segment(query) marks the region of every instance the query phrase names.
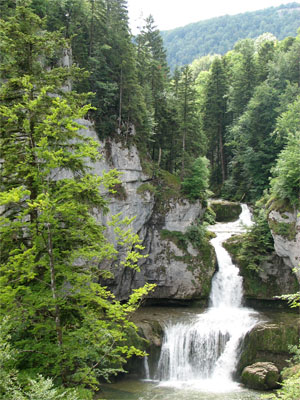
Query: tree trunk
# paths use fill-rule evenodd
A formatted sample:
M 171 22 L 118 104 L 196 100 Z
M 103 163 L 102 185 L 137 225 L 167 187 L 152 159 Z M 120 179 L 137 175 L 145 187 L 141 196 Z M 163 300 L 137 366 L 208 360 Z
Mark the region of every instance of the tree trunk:
M 120 92 L 119 97 L 120 95 L 119 102 L 119 122 L 118 126 L 120 130 L 121 128 L 122 112 L 122 101 L 123 89 L 122 84 L 123 86 L 123 73 L 122 66 L 121 64 L 120 81 Z
M 90 31 L 90 35 L 89 52 L 89 57 L 91 57 L 93 53 L 93 49 L 94 31 L 94 1 L 96 0 L 91 0 L 92 4 L 92 8 L 91 12 L 92 14 L 91 18 Z
M 61 322 L 60 309 L 58 304 L 58 300 L 56 284 L 55 271 L 54 261 L 52 236 L 51 227 L 50 223 L 47 224 L 48 242 L 48 251 L 50 263 L 51 291 L 55 306 L 55 322 L 57 339 L 58 347 L 62 351 L 63 342 L 63 338 Z M 65 374 L 62 366 L 61 365 L 61 375 L 63 383 L 66 383 Z
M 158 166 L 160 166 L 161 160 L 162 150 L 160 146 L 159 149 L 158 162 Z
M 222 179 L 222 183 L 224 184 L 226 177 L 225 163 L 223 146 L 222 130 L 221 123 L 220 121 L 218 130 L 219 140 L 219 148 L 221 167 Z

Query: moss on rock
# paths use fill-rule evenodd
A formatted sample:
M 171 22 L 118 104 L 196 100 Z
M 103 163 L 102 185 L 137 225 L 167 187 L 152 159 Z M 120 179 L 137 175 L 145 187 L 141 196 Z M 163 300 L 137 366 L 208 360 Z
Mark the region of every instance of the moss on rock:
M 245 235 L 240 235 L 232 237 L 225 242 L 224 246 L 230 254 L 233 260 L 240 270 L 240 273 L 243 278 L 243 283 L 244 295 L 246 299 L 275 300 L 274 297 L 289 293 L 295 293 L 298 289 L 298 283 L 296 277 L 289 268 L 285 266 L 283 262 L 275 253 L 267 254 L 257 254 L 254 262 L 251 258 L 251 254 L 249 253 L 248 257 L 241 256 L 241 250 Z M 255 263 L 255 268 L 250 267 Z
M 170 260 L 180 261 L 187 265 L 187 270 L 191 272 L 195 277 L 194 284 L 200 284 L 201 288 L 201 297 L 208 297 L 210 292 L 212 275 L 216 268 L 216 259 L 214 249 L 209 242 L 211 238 L 211 233 L 207 231 L 201 226 L 196 226 L 196 225 L 189 228 L 186 233 L 175 231 L 161 230 L 160 233 L 162 240 L 167 240 L 171 241 L 182 251 L 183 255 L 177 255 L 172 252 L 169 253 Z M 191 253 L 190 245 L 196 251 Z
M 231 202 L 227 201 L 211 201 L 210 204 L 211 209 L 213 210 L 216 215 L 216 221 L 219 222 L 229 222 L 237 220 L 242 210 L 241 205 L 238 203 Z
M 250 332 L 246 335 L 243 346 L 243 350 L 239 362 L 237 370 L 238 375 L 240 375 L 242 370 L 248 365 L 258 362 L 271 362 L 275 364 L 280 371 L 287 366 L 287 360 L 291 357 L 290 352 L 290 345 L 297 345 L 299 341 L 299 335 L 300 321 L 296 314 L 283 315 L 285 316 L 277 323 L 270 323 L 268 322 L 259 324 Z
M 247 387 L 252 389 L 261 390 L 269 390 L 274 389 L 278 387 L 279 376 L 279 372 L 277 368 L 273 363 L 267 362 L 261 362 L 248 366 L 243 370 L 242 375 L 242 383 Z
M 296 240 L 295 239 L 297 233 L 296 228 L 296 223 L 279 222 L 274 219 L 269 219 L 269 224 L 270 228 L 275 235 L 278 235 L 290 241 Z

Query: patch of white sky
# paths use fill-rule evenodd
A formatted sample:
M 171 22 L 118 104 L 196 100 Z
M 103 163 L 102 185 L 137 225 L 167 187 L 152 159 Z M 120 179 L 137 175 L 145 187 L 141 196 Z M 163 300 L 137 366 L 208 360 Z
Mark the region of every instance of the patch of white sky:
M 195 22 L 225 15 L 233 15 L 250 11 L 259 10 L 270 7 L 275 7 L 293 2 L 293 0 L 204 0 L 128 0 L 128 7 L 131 29 L 134 35 L 139 31 L 138 27 L 143 27 L 143 20 L 151 14 L 154 17 L 155 23 L 159 30 L 167 30 L 186 25 Z

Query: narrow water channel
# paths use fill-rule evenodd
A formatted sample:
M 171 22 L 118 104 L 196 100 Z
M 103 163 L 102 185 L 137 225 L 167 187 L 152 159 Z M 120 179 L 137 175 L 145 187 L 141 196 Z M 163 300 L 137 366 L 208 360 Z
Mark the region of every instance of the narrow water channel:
M 245 334 L 259 322 L 259 314 L 251 309 L 243 307 L 242 303 L 243 297 L 242 280 L 237 267 L 233 264 L 229 255 L 221 244 L 234 234 L 242 233 L 252 223 L 249 210 L 246 205 L 242 205 L 242 213 L 237 221 L 229 223 L 219 223 L 209 227 L 210 231 L 214 232 L 216 236 L 211 242 L 215 249 L 218 262 L 218 270 L 213 279 L 209 307 L 206 311 L 199 313 L 188 313 L 188 317 L 177 322 L 172 319 L 165 324 L 164 338 L 159 361 L 155 373 L 151 376 L 145 359 L 145 381 L 138 382 L 129 380 L 109 387 L 105 395 L 107 399 L 140 400 L 249 400 L 259 399 L 260 393 L 243 389 L 234 381 L 233 377 L 239 355 L 239 351 Z

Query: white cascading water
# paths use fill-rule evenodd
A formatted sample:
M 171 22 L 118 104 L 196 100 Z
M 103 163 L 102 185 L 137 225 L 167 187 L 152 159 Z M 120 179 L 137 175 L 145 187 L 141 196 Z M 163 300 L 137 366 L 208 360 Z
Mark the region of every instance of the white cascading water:
M 209 227 L 210 231 L 214 232 L 216 236 L 211 242 L 215 249 L 219 268 L 213 279 L 210 300 L 210 305 L 207 311 L 201 314 L 194 315 L 190 321 L 167 325 L 165 329 L 165 335 L 158 366 L 156 378 L 161 381 L 161 385 L 181 387 L 189 386 L 208 391 L 228 391 L 239 387 L 232 378 L 238 359 L 239 347 L 246 333 L 254 327 L 258 321 L 258 314 L 253 310 L 242 306 L 242 278 L 237 267 L 233 264 L 229 254 L 221 244 L 231 236 L 244 232 L 246 227 L 252 224 L 250 210 L 243 203 L 241 215 L 237 221 L 229 223 L 218 223 Z

